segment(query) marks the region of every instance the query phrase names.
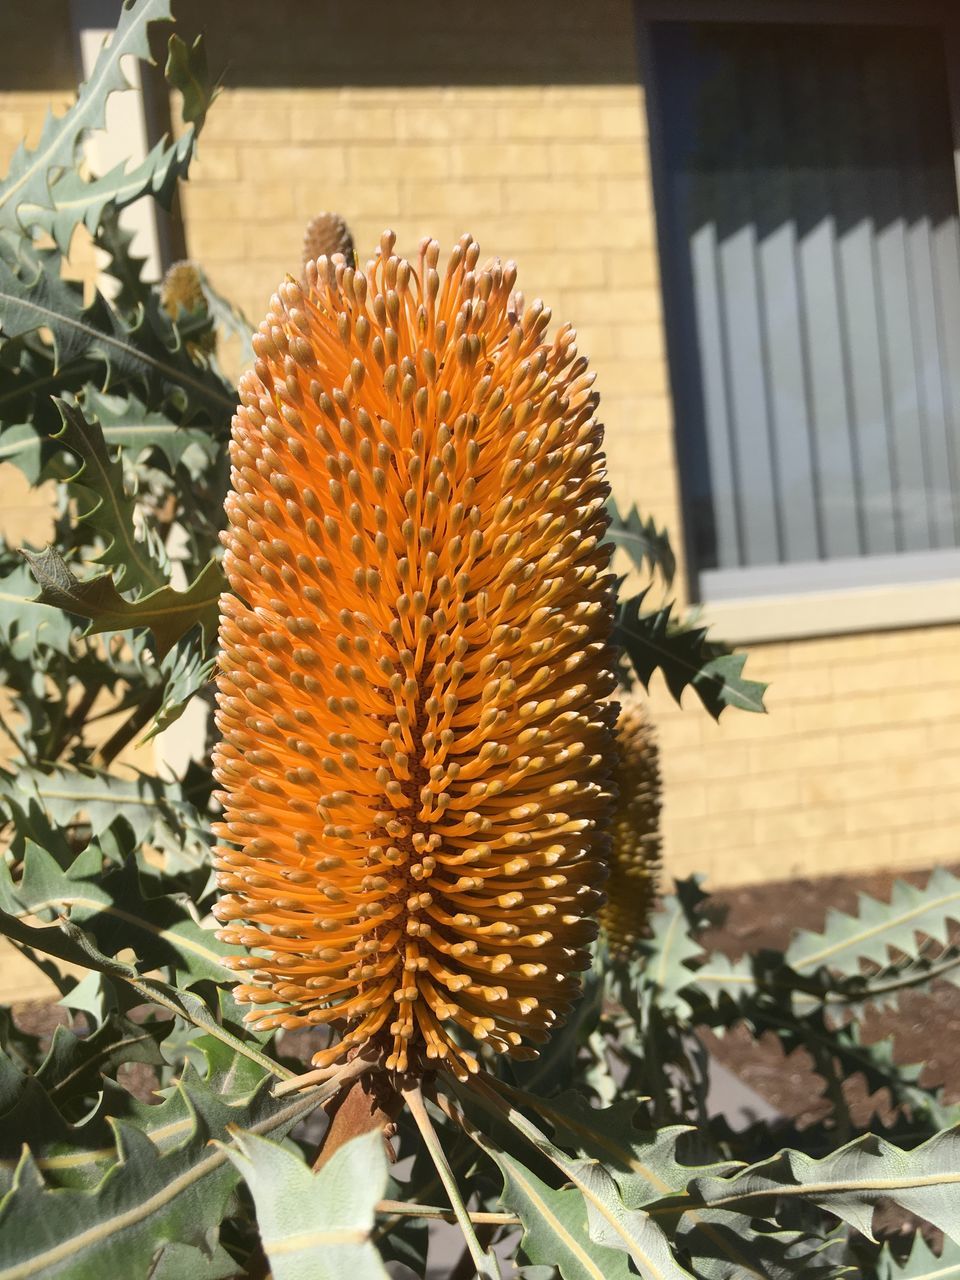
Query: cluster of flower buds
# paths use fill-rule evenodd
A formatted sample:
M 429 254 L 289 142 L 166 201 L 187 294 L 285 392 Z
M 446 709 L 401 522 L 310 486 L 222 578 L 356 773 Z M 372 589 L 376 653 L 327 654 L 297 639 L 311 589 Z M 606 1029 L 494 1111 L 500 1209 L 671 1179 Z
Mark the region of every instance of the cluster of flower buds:
M 225 567 L 232 591 L 222 601 L 216 768 L 224 811 L 218 860 L 222 938 L 249 950 L 233 961 L 244 977 L 236 992 L 258 1029 L 331 1026 L 336 1041 L 314 1057 L 321 1068 L 361 1052 L 390 1073 L 420 1072 L 441 1061 L 461 1077 L 478 1068 L 470 1040 L 518 1057 L 531 1056 L 575 1000 L 601 902 L 616 710 L 611 642 L 615 588 L 605 538 L 607 485 L 593 378 L 568 324 L 549 337 L 550 311 L 515 294 L 515 266 L 494 261 L 481 268 L 477 243 L 464 235 L 441 273 L 437 242 L 423 241 L 415 266 L 395 254 L 393 233 L 384 233 L 378 254 L 361 271 L 342 252 L 307 263 L 304 280 L 281 284 L 253 341 L 256 364 L 241 380 L 232 436 Z

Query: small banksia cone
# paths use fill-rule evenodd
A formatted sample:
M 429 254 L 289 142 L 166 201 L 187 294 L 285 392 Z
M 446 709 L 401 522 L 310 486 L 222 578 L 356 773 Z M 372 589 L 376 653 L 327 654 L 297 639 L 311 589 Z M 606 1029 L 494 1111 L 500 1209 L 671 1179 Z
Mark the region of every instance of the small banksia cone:
M 188 260 L 173 263 L 166 272 L 160 286 L 160 305 L 169 318 L 176 322 L 190 321 L 199 322 L 199 331 L 196 323 L 190 326 L 194 331 L 185 341 L 185 349 L 194 362 L 203 365 L 207 363 L 208 357 L 216 350 L 216 332 L 207 322 L 208 303 L 203 290 L 201 271 L 196 264 Z
M 176 320 L 181 311 L 190 315 L 206 310 L 206 301 L 202 286 L 200 271 L 196 264 L 188 260 L 176 262 L 169 267 L 163 277 L 160 288 L 160 304 L 170 319 Z
M 321 212 L 312 218 L 305 229 L 303 244 L 302 257 L 304 269 L 321 257 L 332 258 L 334 254 L 343 254 L 348 266 L 353 266 L 355 262 L 355 251 L 353 237 L 346 222 L 342 216 L 334 212 Z
M 642 701 L 634 696 L 623 703 L 616 729 L 618 759 L 614 777 L 619 793 L 615 806 L 611 827 L 612 842 L 609 855 L 609 876 L 606 886 L 607 899 L 600 912 L 600 921 L 610 951 L 615 955 L 627 954 L 643 935 L 657 894 L 661 854 L 660 809 L 661 803 L 659 752 L 652 723 Z
M 240 381 L 240 407 L 233 421 L 225 569 L 233 592 L 222 598 L 216 770 L 225 812 L 218 858 L 222 938 L 256 951 L 233 961 L 247 976 L 236 992 L 257 1029 L 329 1025 L 338 1039 L 313 1059 L 326 1068 L 359 1053 L 388 1072 L 421 1072 L 438 1059 L 461 1077 L 479 1067 L 468 1040 L 526 1057 L 575 1000 L 600 904 L 615 712 L 610 638 L 615 590 L 604 537 L 607 488 L 592 377 L 567 324 L 548 342 L 549 311 L 512 294 L 516 268 L 495 261 L 480 271 L 477 243 L 464 235 L 441 277 L 437 242 L 423 241 L 417 269 L 393 254 L 394 236 L 385 232 L 379 255 L 362 270 L 323 258 L 281 285 L 253 342 L 257 363 Z

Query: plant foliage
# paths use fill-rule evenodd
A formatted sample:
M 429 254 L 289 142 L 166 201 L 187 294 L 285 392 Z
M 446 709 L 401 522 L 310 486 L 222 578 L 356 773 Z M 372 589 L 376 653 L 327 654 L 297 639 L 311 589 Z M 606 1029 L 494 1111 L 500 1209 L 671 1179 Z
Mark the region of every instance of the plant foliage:
M 53 546 L 0 549 L 0 676 L 10 700 L 0 772 L 0 934 L 57 986 L 61 1024 L 47 1037 L 29 1030 L 17 1009 L 0 1011 L 0 1280 L 34 1276 L 277 1277 L 424 1275 L 431 1221 L 459 1219 L 465 1248 L 450 1274 L 586 1280 L 843 1276 L 881 1279 L 960 1276 L 960 1111 L 885 1042 L 865 1041 L 862 1011 L 960 973 L 953 923 L 960 915 L 960 881 L 940 871 L 923 887 L 897 885 L 890 905 L 864 897 L 853 915 L 829 911 L 823 931 L 733 962 L 704 945 L 710 903 L 692 881 L 664 898 L 634 954 L 613 961 L 599 948 L 577 1009 L 533 1063 L 494 1063 L 469 1087 L 439 1072 L 408 1097 L 409 1112 L 378 1112 L 358 1059 L 341 1079 L 319 1080 L 302 1065 L 318 1042 L 254 1034 L 242 1024 L 210 913 L 210 688 L 221 577 L 217 553 L 234 394 L 216 359 L 218 336 L 250 338 L 244 318 L 201 277 L 205 306 L 171 320 L 131 252 L 120 212 L 146 193 L 167 206 L 190 161 L 213 96 L 201 43 L 189 47 L 172 33 L 169 0 L 125 0 L 118 25 L 68 114 L 47 120 L 37 147 L 18 150 L 0 190 L 0 456 L 35 486 L 56 482 Z M 737 1026 L 809 1052 L 833 1102 L 830 1116 L 801 1131 L 787 1119 L 735 1130 L 709 1107 L 710 1060 L 697 1034 Z M 763 685 L 743 676 L 743 661 L 666 603 L 649 604 L 652 585 L 621 602 L 618 627 L 624 681 L 647 684 L 658 669 L 677 700 L 691 686 L 708 712 L 762 709 Z M 102 124 L 108 95 L 126 87 L 122 58 L 146 59 L 164 36 L 167 83 L 181 95 L 186 126 L 176 140 L 162 139 L 139 165 L 92 177 L 78 165 L 84 135 Z M 652 520 L 610 505 L 609 537 L 645 582 L 670 588 L 677 568 L 667 535 Z M 148 771 L 133 750 L 190 711 L 195 759 L 176 775 Z M 81 225 L 103 252 L 112 287 L 88 300 L 63 274 L 63 254 Z M 842 1085 L 855 1075 L 888 1092 L 894 1120 L 856 1121 Z M 941 1231 L 876 1241 L 873 1216 L 879 1202 Z M 313 1169 L 328 1104 L 338 1144 Z M 386 1138 L 410 1158 L 405 1175 L 390 1176 Z

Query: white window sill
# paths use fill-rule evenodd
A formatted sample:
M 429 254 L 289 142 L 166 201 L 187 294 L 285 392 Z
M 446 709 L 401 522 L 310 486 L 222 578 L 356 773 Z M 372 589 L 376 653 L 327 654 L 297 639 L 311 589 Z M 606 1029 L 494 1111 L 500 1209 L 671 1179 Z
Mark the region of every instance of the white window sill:
M 889 586 L 874 586 L 785 595 L 766 595 L 749 599 L 728 599 L 703 602 L 700 608 L 704 623 L 709 623 L 715 636 L 731 644 L 745 644 L 809 638 L 842 634 L 960 623 L 960 580 L 953 578 L 937 581 L 925 581 Z

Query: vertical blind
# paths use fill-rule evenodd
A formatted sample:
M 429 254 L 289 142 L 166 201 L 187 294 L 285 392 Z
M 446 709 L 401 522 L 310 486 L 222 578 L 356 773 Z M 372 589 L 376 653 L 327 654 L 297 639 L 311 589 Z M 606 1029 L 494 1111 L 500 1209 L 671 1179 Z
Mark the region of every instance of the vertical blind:
M 664 149 L 663 209 L 671 283 L 667 299 L 681 459 L 695 562 L 701 571 L 901 555 L 960 546 L 960 230 L 942 35 L 932 28 L 664 23 L 652 30 Z

